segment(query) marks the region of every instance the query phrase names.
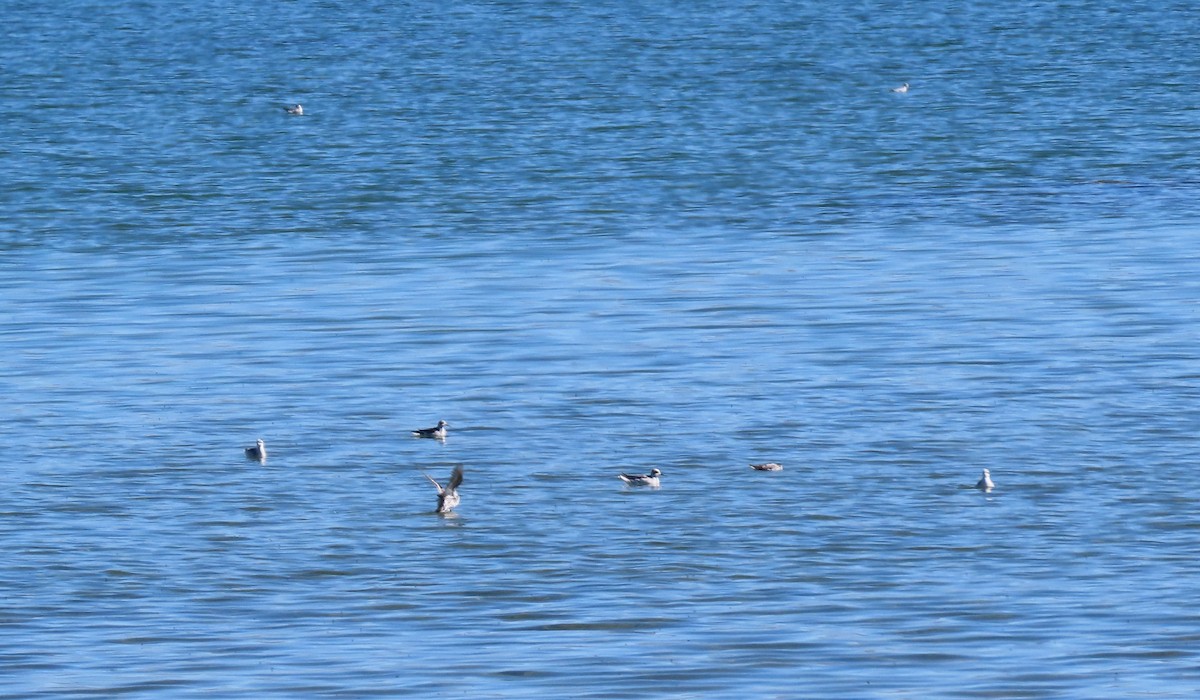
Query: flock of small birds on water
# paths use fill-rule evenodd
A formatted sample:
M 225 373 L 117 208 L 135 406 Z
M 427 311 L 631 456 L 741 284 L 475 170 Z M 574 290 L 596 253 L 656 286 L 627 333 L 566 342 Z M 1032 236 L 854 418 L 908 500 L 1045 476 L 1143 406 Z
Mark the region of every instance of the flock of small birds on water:
M 428 474 L 423 474 L 433 485 L 437 491 L 437 505 L 435 512 L 439 514 L 450 513 L 462 501 L 457 489 L 463 482 L 463 470 L 461 466 L 455 466 L 445 487 Z M 627 485 L 633 487 L 660 488 L 663 472 L 657 468 L 653 468 L 646 474 L 619 473 L 618 478 Z M 449 423 L 440 419 L 435 427 L 411 430 L 413 437 L 445 440 Z M 264 464 L 268 454 L 264 440 L 258 439 L 255 445 L 244 448 L 246 457 Z M 986 493 L 996 488 L 988 469 L 983 469 L 981 477 L 974 487 Z M 751 470 L 769 472 L 778 472 L 783 470 L 783 465 L 776 462 L 749 464 Z
M 438 498 L 437 513 L 450 513 L 461 501 L 457 488 L 463 483 L 463 470 L 461 466 L 455 467 L 445 487 L 427 474 L 424 475 L 437 489 Z M 619 473 L 618 478 L 627 485 L 637 487 L 660 488 L 662 471 L 654 467 L 648 474 Z M 445 440 L 447 433 L 448 422 L 439 419 L 437 426 L 410 431 L 415 437 Z M 245 448 L 246 457 L 263 463 L 267 457 L 267 450 L 263 440 L 258 439 L 255 446 Z M 975 488 L 988 492 L 994 488 L 989 471 L 985 469 Z M 750 465 L 753 470 L 773 472 L 782 471 L 783 467 L 780 463 L 770 462 Z M 282 107 L 288 115 L 301 116 L 305 114 L 302 104 L 297 103 L 292 105 Z M 892 93 L 907 93 L 911 85 L 906 82 L 899 86 L 890 89 Z

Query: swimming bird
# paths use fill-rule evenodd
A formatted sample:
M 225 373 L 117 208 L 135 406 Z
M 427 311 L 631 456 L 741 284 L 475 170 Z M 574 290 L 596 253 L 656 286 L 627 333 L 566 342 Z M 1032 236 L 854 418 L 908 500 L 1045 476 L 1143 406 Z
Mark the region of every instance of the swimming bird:
M 463 471 L 461 466 L 456 466 L 453 470 L 449 481 L 445 489 L 435 480 L 427 474 L 425 474 L 426 478 L 437 488 L 438 494 L 438 504 L 436 512 L 442 514 L 451 512 L 460 502 L 460 497 L 457 492 L 457 489 L 461 484 L 463 480 Z
M 619 474 L 619 478 L 628 485 L 633 486 L 648 486 L 657 489 L 660 485 L 660 477 L 662 473 L 659 469 L 653 468 L 648 475 L 644 474 L 629 474 L 623 473 Z
M 890 89 L 894 93 L 906 93 L 909 89 L 909 84 L 906 82 L 901 85 L 901 86 Z
M 990 477 L 990 471 L 987 469 L 983 469 L 981 477 L 975 486 L 975 488 L 988 492 L 995 488 L 995 484 Z
M 770 462 L 772 463 L 754 464 L 750 465 L 752 469 L 760 471 L 781 471 L 783 468 L 782 464 Z
M 266 460 L 267 456 L 267 452 L 264 441 L 262 439 L 258 439 L 255 446 L 245 448 L 244 451 L 247 458 L 256 460 L 262 462 Z
M 293 115 L 299 116 L 304 114 L 303 108 L 301 104 L 298 103 L 292 106 L 285 106 L 284 108 L 287 113 Z
M 432 428 L 419 429 L 411 431 L 414 436 L 425 438 L 445 439 L 447 433 L 446 429 L 449 424 L 443 420 L 439 420 L 437 426 Z

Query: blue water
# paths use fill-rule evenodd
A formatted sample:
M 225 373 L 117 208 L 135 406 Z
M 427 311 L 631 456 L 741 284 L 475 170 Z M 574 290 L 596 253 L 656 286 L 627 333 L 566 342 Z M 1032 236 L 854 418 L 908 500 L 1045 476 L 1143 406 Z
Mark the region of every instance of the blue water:
M 70 0 L 55 4 L 0 1 L 7 37 L 0 49 L 0 445 L 0 697 L 505 697 L 1190 698 L 1200 692 L 1200 582 L 1193 470 L 1200 419 L 1200 168 L 1195 159 L 1199 17 L 1186 2 L 909 3 L 328 3 L 99 3 Z M 439 517 L 425 472 L 444 480 L 456 463 L 467 473 L 455 515 Z M 617 472 L 663 469 L 660 490 L 626 489 Z M 408 435 L 441 419 L 452 423 L 444 443 Z M 263 465 L 241 454 L 260 437 L 271 452 Z M 998 486 L 988 494 L 971 488 L 985 467 Z M 751 472 L 756 461 L 782 461 L 780 473 Z

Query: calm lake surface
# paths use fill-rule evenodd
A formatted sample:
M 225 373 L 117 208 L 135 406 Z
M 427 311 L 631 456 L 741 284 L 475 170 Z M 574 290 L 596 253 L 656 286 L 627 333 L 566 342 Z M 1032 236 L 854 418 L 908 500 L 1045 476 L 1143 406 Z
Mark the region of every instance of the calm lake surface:
M 1200 515 L 1194 486 L 1200 415 L 1200 164 L 1196 157 L 1200 15 L 1185 1 L 978 3 L 359 2 L 0 3 L 7 35 L 0 50 L 0 432 L 0 697 L 1189 698 L 1200 694 Z M 443 481 L 459 463 L 467 474 L 456 513 L 439 517 L 425 472 Z M 662 469 L 661 489 L 627 489 L 616 474 Z M 445 442 L 409 436 L 442 418 L 452 424 Z M 263 465 L 242 455 L 260 437 L 271 452 Z M 989 494 L 972 488 L 985 467 L 997 485 Z M 758 461 L 783 462 L 783 472 L 751 472 Z

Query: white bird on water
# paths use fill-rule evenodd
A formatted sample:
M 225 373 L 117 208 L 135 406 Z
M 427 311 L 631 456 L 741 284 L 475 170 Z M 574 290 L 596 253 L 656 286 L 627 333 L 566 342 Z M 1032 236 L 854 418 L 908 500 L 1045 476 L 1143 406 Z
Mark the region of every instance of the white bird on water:
M 247 458 L 256 460 L 264 463 L 267 457 L 267 452 L 264 441 L 262 439 L 258 439 L 255 446 L 245 448 L 244 451 Z
M 894 93 L 906 93 L 909 89 L 909 84 L 906 82 L 901 85 L 901 86 L 890 89 Z
M 457 492 L 457 489 L 461 484 L 463 480 L 463 471 L 461 466 L 456 466 L 453 470 L 447 486 L 443 488 L 437 481 L 427 474 L 424 474 L 429 481 L 434 485 L 438 492 L 438 504 L 436 512 L 442 514 L 451 512 L 460 502 L 460 497 Z
M 990 471 L 987 469 L 983 469 L 981 477 L 974 487 L 985 492 L 989 492 L 996 487 L 990 476 Z
M 295 115 L 300 116 L 304 114 L 303 108 L 301 104 L 298 103 L 292 106 L 285 106 L 284 108 L 287 113 L 291 115 Z
M 446 429 L 449 424 L 443 420 L 439 420 L 436 427 L 419 429 L 411 431 L 414 436 L 425 438 L 445 439 L 447 433 Z
M 780 471 L 784 468 L 780 463 L 769 462 L 771 463 L 755 464 L 750 465 L 752 469 L 760 471 Z
M 660 477 L 662 473 L 659 469 L 653 468 L 649 474 L 629 474 L 623 473 L 619 474 L 619 478 L 628 485 L 633 486 L 648 486 L 652 488 L 658 488 L 660 485 Z

